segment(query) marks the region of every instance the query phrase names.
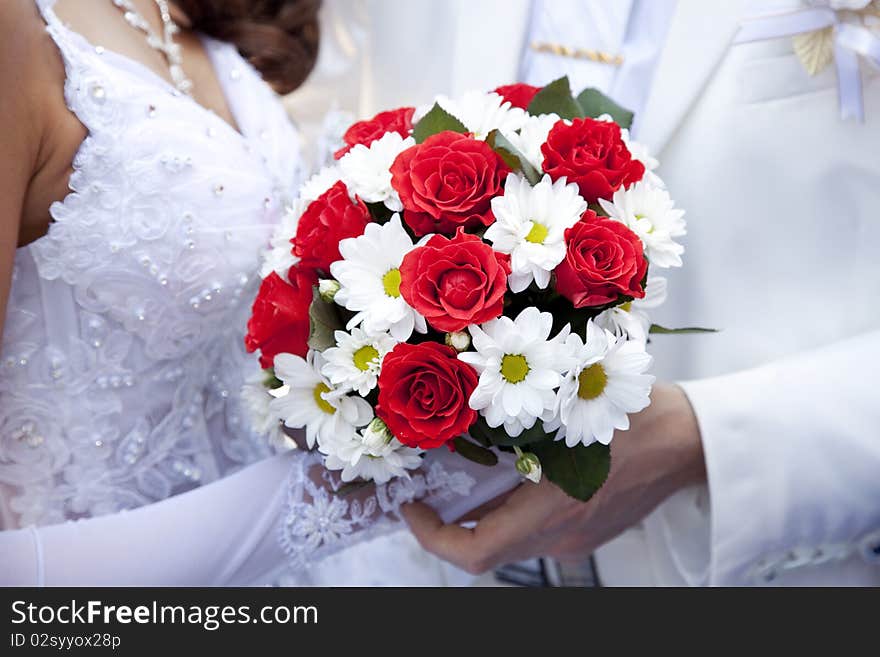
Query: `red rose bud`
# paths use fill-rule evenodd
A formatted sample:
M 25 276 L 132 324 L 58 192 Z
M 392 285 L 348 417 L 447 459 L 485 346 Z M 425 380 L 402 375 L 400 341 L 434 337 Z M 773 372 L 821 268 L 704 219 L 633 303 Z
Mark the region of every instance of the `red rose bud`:
M 290 283 L 284 281 L 275 271 L 264 279 L 254 303 L 251 316 L 247 326 L 248 332 L 244 342 L 249 353 L 260 349 L 260 363 L 263 368 L 273 367 L 275 355 L 279 353 L 289 353 L 303 357 L 307 354 L 308 348 L 307 342 L 310 328 L 309 309 L 313 295 L 313 287 L 317 282 L 317 276 L 314 271 L 295 266 L 289 272 Z
M 440 235 L 434 236 L 423 246 L 410 251 L 404 258 L 400 267 L 400 292 L 406 302 L 421 314 L 434 329 L 443 332 L 459 331 L 472 324 L 478 324 L 497 318 L 502 314 L 504 297 L 507 290 L 507 278 L 511 271 L 509 256 L 496 252 L 478 237 L 466 234 L 460 227 L 452 240 Z
M 577 224 L 566 230 L 565 237 L 567 249 L 565 258 L 555 270 L 557 291 L 572 302 L 576 308 L 601 306 L 616 300 L 622 295 L 643 299 L 645 293 L 642 285 L 648 266 L 639 237 L 622 223 L 605 217 L 599 217 L 589 209 Z
M 541 88 L 526 84 L 520 83 L 501 86 L 493 90 L 506 101 L 511 103 L 511 106 L 526 110 L 536 94 L 541 90 Z
M 634 159 L 622 140 L 619 126 L 612 122 L 584 118 L 573 120 L 570 126 L 560 120 L 551 130 L 545 143 L 540 147 L 544 156 L 543 170 L 555 180 L 565 175 L 570 183 L 577 183 L 581 194 L 588 203 L 594 203 L 601 198 L 609 200 L 618 188 L 640 181 L 646 169 L 642 163 Z
M 415 109 L 411 107 L 404 107 L 398 109 L 382 112 L 371 119 L 358 122 L 352 125 L 346 132 L 343 137 L 346 146 L 339 150 L 334 155 L 335 159 L 340 159 L 356 145 L 370 146 L 372 142 L 379 139 L 388 132 L 396 132 L 406 139 L 411 133 L 413 128 L 412 119 Z
M 344 183 L 340 181 L 319 197 L 308 206 L 298 222 L 296 235 L 293 241 L 293 254 L 301 259 L 302 266 L 329 272 L 330 264 L 342 258 L 339 252 L 339 242 L 343 239 L 361 236 L 367 224 L 371 222 L 371 217 L 365 204 L 359 198 L 353 202 Z
M 404 208 L 404 220 L 418 236 L 434 232 L 452 235 L 459 226 L 467 228 L 490 225 L 494 220 L 490 207 L 491 198 L 503 193 L 503 184 L 509 169 L 500 157 L 485 143 L 469 136 L 449 131 L 445 131 L 430 137 L 420 144 L 403 151 L 391 166 L 392 186 L 398 193 Z
M 477 419 L 477 412 L 471 409 L 468 402 L 478 382 L 478 376 L 471 366 L 459 360 L 455 349 L 433 342 L 416 344 L 400 343 L 384 357 L 378 382 L 379 394 L 376 413 L 386 424 L 395 437 L 405 445 L 425 449 L 437 448 L 466 432 Z

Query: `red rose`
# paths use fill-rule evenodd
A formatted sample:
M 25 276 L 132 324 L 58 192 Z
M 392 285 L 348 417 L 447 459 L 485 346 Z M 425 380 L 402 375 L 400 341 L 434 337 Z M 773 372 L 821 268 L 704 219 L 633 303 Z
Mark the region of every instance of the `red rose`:
M 346 146 L 335 153 L 335 159 L 340 159 L 353 147 L 360 144 L 368 146 L 388 132 L 396 132 L 405 138 L 409 136 L 413 129 L 412 120 L 415 108 L 411 107 L 404 107 L 398 109 L 382 112 L 371 119 L 354 123 L 346 132 L 343 137 Z
M 505 101 L 510 102 L 512 106 L 526 110 L 536 94 L 542 89 L 542 88 L 520 83 L 497 87 L 494 92 L 503 97 Z
M 406 302 L 424 316 L 433 329 L 446 332 L 459 331 L 471 324 L 480 324 L 502 315 L 504 295 L 507 289 L 507 278 L 511 271 L 509 257 L 495 251 L 478 237 L 466 234 L 460 227 L 452 240 L 436 234 L 424 246 L 414 249 L 405 256 L 400 267 L 400 292 Z
M 300 258 L 304 267 L 328 271 L 331 263 L 341 259 L 339 251 L 339 243 L 342 239 L 361 236 L 372 219 L 365 204 L 359 199 L 353 202 L 344 183 L 340 181 L 314 201 L 310 203 L 299 220 L 295 237 L 292 241 L 293 245 L 293 254 Z
M 509 169 L 500 157 L 485 143 L 469 136 L 449 131 L 445 131 L 430 137 L 420 144 L 403 151 L 391 166 L 392 186 L 399 194 L 405 210 L 404 219 L 418 236 L 433 232 L 451 234 L 459 227 L 487 226 L 494 221 L 490 206 L 491 199 L 502 193 L 502 186 Z
M 248 352 L 261 351 L 260 361 L 262 368 L 269 368 L 273 366 L 275 355 L 279 353 L 289 353 L 305 357 L 308 350 L 307 342 L 310 330 L 309 309 L 313 296 L 313 286 L 318 282 L 315 271 L 294 266 L 290 269 L 289 276 L 290 283 L 284 281 L 275 271 L 263 280 L 252 309 L 252 314 L 247 326 L 248 332 L 244 342 Z
M 400 343 L 384 357 L 378 382 L 379 394 L 376 412 L 397 439 L 408 446 L 429 449 L 437 448 L 466 432 L 477 419 L 477 412 L 471 409 L 468 402 L 478 382 L 478 376 L 471 366 L 459 360 L 454 349 L 435 342 L 425 342 L 416 345 Z
M 577 224 L 566 230 L 565 237 L 567 248 L 565 259 L 555 270 L 557 278 L 556 288 L 559 293 L 571 301 L 576 308 L 601 306 L 617 300 L 620 295 L 643 299 L 645 293 L 642 285 L 648 266 L 639 237 L 621 222 L 604 217 L 599 217 L 589 209 Z
M 611 122 L 584 118 L 573 120 L 570 126 L 560 121 L 552 128 L 545 143 L 540 147 L 544 156 L 543 171 L 555 179 L 565 176 L 570 181 L 578 184 L 581 194 L 588 203 L 594 203 L 600 198 L 611 199 L 614 192 L 621 187 L 637 182 L 643 177 L 645 169 L 642 163 L 634 159 L 622 140 L 619 126 Z

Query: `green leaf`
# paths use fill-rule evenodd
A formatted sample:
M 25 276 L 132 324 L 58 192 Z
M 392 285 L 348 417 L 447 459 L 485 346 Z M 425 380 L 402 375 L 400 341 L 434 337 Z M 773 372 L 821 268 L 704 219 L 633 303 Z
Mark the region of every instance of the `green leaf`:
M 263 370 L 264 376 L 263 384 L 267 389 L 272 390 L 280 388 L 284 385 L 282 381 L 276 377 L 274 369 L 270 367 Z
M 417 143 L 422 143 L 429 137 L 444 131 L 451 131 L 459 133 L 467 133 L 468 131 L 462 122 L 442 108 L 438 103 L 435 103 L 431 110 L 415 125 L 412 136 Z
M 309 309 L 310 331 L 307 345 L 312 349 L 321 351 L 336 345 L 334 332 L 343 328 L 344 324 L 339 315 L 336 304 L 324 301 L 319 294 L 317 285 L 313 289 L 313 299 Z
M 492 428 L 488 426 L 484 417 L 480 416 L 476 422 L 469 429 L 470 436 L 485 446 L 491 445 L 508 447 L 529 445 L 551 438 L 543 429 L 542 423 L 538 422 L 530 429 L 524 431 L 517 437 L 510 437 L 502 427 Z
M 669 328 L 656 324 L 651 324 L 649 331 L 650 334 L 690 334 L 713 333 L 718 332 L 718 329 L 695 327 L 673 328 Z
M 634 116 L 633 112 L 622 107 L 596 89 L 592 88 L 587 88 L 576 99 L 587 117 L 596 118 L 604 114 L 608 114 L 613 118 L 615 122 L 623 128 L 630 128 Z
M 597 442 L 585 447 L 581 443 L 572 448 L 567 447 L 564 441 L 553 441 L 533 445 L 531 449 L 540 459 L 545 476 L 570 496 L 581 501 L 588 501 L 604 483 L 610 470 L 610 447 Z
M 489 133 L 486 141 L 489 146 L 500 156 L 511 169 L 521 171 L 531 185 L 537 184 L 541 178 L 541 174 L 517 148 L 502 134 L 498 130 L 494 130 Z
M 537 116 L 543 114 L 555 113 L 564 119 L 580 118 L 585 116 L 584 110 L 572 95 L 569 78 L 565 76 L 555 81 L 550 83 L 537 93 L 529 105 L 527 110 L 530 115 Z
M 460 436 L 454 439 L 453 444 L 456 452 L 466 459 L 485 466 L 493 466 L 497 464 L 498 458 L 495 453 L 468 440 L 462 436 Z

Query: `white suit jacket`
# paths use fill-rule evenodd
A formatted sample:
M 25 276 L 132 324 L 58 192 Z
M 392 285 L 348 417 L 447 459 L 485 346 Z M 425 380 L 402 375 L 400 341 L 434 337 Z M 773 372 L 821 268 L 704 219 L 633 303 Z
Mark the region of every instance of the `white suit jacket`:
M 723 330 L 712 336 L 659 336 L 652 346 L 659 376 L 682 381 L 699 419 L 708 469 L 708 486 L 682 491 L 665 502 L 640 525 L 599 551 L 600 572 L 609 584 L 880 584 L 880 274 L 880 75 L 864 67 L 865 124 L 840 121 L 834 67 L 815 77 L 808 76 L 793 52 L 790 38 L 735 46 L 732 40 L 747 12 L 744 1 L 679 0 L 642 119 L 639 140 L 649 144 L 662 161 L 659 172 L 690 221 L 684 268 L 670 276 L 670 299 L 656 319 L 667 325 L 709 325 Z M 515 82 L 528 29 L 529 0 L 328 0 L 325 48 L 316 78 L 290 100 L 294 116 L 317 116 L 331 98 L 360 117 L 394 106 L 427 102 L 437 93 L 453 94 Z

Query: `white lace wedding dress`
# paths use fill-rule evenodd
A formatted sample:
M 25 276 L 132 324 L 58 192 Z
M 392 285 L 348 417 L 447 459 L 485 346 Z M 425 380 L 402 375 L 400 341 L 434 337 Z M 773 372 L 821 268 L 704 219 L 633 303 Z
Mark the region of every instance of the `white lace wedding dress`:
M 75 159 L 68 197 L 52 206 L 49 233 L 17 252 L 0 359 L 0 538 L 0 584 L 248 584 L 275 581 L 288 565 L 294 567 L 291 583 L 323 582 L 320 567 L 302 569 L 322 554 L 396 526 L 394 510 L 401 500 L 428 494 L 451 517 L 512 485 L 508 475 L 474 489 L 475 477 L 433 461 L 412 481 L 357 500 L 335 495 L 310 455 L 297 452 L 273 456 L 264 438 L 251 432 L 238 399 L 243 378 L 258 366 L 241 346 L 244 327 L 258 283 L 259 258 L 284 205 L 302 177 L 297 135 L 275 95 L 231 45 L 203 39 L 240 132 L 137 62 L 95 46 L 62 24 L 52 10 L 53 0 L 36 0 L 66 66 L 65 100 L 89 132 Z M 371 556 L 338 563 L 359 584 L 358 569 L 368 572 L 368 583 L 384 583 L 384 573 L 397 582 L 412 543 L 400 538 L 372 547 Z

